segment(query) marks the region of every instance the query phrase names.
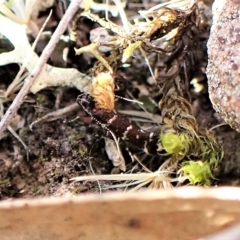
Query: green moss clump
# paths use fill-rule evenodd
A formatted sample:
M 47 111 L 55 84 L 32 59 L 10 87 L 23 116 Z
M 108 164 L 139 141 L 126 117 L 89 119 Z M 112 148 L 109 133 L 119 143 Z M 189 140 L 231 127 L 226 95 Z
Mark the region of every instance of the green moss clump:
M 162 145 L 165 150 L 168 154 L 176 154 L 185 155 L 189 147 L 186 134 L 182 133 L 181 134 L 177 134 L 172 132 L 168 132 L 166 133 L 161 133 L 161 137 L 160 137 Z
M 20 129 L 19 132 L 19 136 L 22 137 L 23 137 L 28 133 L 29 129 L 28 127 L 24 127 Z
M 180 168 L 179 173 L 193 185 L 198 185 L 211 186 L 211 180 L 214 179 L 214 172 L 223 156 L 223 149 L 208 132 L 204 132 L 206 135 L 201 135 L 194 138 L 183 132 L 178 134 L 173 132 L 168 132 L 166 133 L 161 133 L 160 139 L 163 148 L 168 154 L 172 155 L 171 159 L 176 163 L 176 161 L 179 162 Z M 191 160 L 194 158 L 196 160 Z
M 44 104 L 47 100 L 46 96 L 42 94 L 38 94 L 36 99 L 38 104 L 40 105 Z
M 181 171 L 183 172 L 183 176 L 187 178 L 192 185 L 198 184 L 202 184 L 205 186 L 211 186 L 211 181 L 209 180 L 214 178 L 212 172 L 211 167 L 212 169 L 211 163 L 207 161 L 194 161 L 190 160 L 185 162 L 180 170 Z

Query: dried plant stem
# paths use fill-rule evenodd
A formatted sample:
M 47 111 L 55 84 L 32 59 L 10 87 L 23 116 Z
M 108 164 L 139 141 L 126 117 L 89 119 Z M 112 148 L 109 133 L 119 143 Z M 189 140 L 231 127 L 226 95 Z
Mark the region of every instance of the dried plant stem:
M 38 63 L 34 68 L 30 75 L 26 78 L 25 82 L 22 88 L 3 117 L 0 123 L 0 139 L 2 136 L 4 131 L 7 127 L 11 121 L 16 112 L 19 108 L 23 101 L 25 96 L 27 95 L 34 81 L 38 75 L 53 51 L 60 38 L 61 35 L 63 34 L 67 27 L 74 14 L 75 14 L 78 9 L 81 2 L 81 0 L 75 0 L 70 2 L 70 4 L 65 14 L 59 23 L 59 24 L 56 30 L 53 34 L 48 44 L 43 51 Z
M 71 114 L 78 110 L 80 108 L 78 103 L 74 103 L 70 105 L 61 109 L 59 109 L 55 111 L 49 113 L 33 122 L 29 125 L 29 129 L 32 131 L 34 125 L 43 122 L 48 122 L 56 120 L 63 117 L 64 116 Z

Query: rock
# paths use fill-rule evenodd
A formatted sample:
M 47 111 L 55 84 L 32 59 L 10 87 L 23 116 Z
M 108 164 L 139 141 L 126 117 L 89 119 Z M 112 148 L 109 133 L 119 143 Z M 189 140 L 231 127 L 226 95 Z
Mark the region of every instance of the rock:
M 240 6 L 237 1 L 233 2 L 232 0 L 216 0 L 213 5 L 213 22 L 208 43 L 208 52 L 209 58 L 207 72 L 209 88 L 209 93 L 214 109 L 221 114 L 228 123 L 235 129 L 240 132 Z

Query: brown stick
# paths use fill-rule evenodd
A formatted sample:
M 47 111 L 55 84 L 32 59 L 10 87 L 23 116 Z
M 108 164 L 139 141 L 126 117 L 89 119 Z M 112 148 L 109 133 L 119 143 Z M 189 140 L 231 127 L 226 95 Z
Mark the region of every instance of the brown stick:
M 66 12 L 60 22 L 57 28 L 53 34 L 48 44 L 43 51 L 38 63 L 33 70 L 25 80 L 23 87 L 21 89 L 18 94 L 15 98 L 11 105 L 6 112 L 2 119 L 0 123 L 0 140 L 3 136 L 3 133 L 9 124 L 24 100 L 24 98 L 28 93 L 34 81 L 41 71 L 41 70 L 53 51 L 61 36 L 64 32 L 73 16 L 79 8 L 79 4 L 80 4 L 82 0 L 72 0 Z

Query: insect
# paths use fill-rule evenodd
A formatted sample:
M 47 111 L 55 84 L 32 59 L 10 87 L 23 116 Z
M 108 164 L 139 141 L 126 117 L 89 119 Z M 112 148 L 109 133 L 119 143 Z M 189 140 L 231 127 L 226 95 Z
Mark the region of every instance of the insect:
M 77 102 L 83 109 L 87 114 L 91 116 L 94 121 L 99 125 L 105 129 L 113 132 L 116 137 L 125 140 L 138 147 L 142 149 L 149 154 L 156 154 L 158 147 L 157 148 L 158 140 L 158 135 L 154 132 L 149 132 L 142 129 L 136 125 L 130 122 L 128 118 L 123 115 L 118 113 L 115 111 L 111 111 L 101 108 L 94 102 L 93 98 L 89 95 L 83 94 L 77 97 Z
M 114 92 L 115 86 L 113 76 L 110 72 L 100 72 L 97 76 L 93 78 L 91 87 L 90 94 L 94 99 L 97 104 L 98 104 L 100 108 L 110 110 L 108 111 L 113 111 L 114 109 L 115 97 Z

